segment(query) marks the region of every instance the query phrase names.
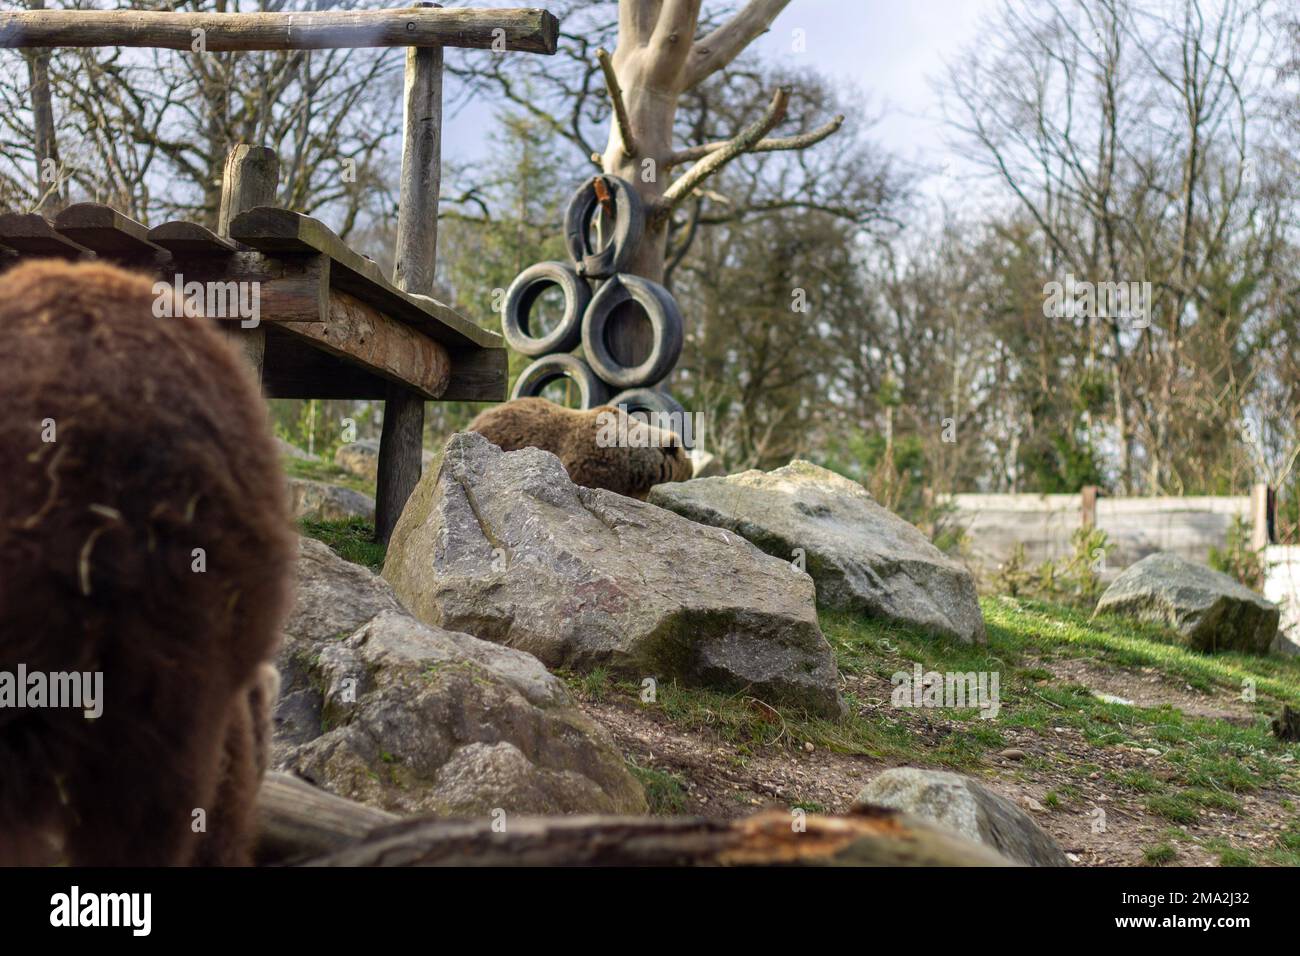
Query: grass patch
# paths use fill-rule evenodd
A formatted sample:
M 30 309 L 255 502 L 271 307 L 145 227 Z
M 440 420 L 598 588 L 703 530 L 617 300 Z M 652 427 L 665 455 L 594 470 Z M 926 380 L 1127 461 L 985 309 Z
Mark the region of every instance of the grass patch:
M 1149 811 L 1175 824 L 1195 824 L 1206 810 L 1241 812 L 1240 794 L 1274 787 L 1300 793 L 1300 745 L 1280 743 L 1268 731 L 1262 715 L 1287 701 L 1300 706 L 1300 661 L 1232 654 L 1206 655 L 1181 646 L 1169 630 L 1107 619 L 1091 621 L 1077 611 L 1036 602 L 993 597 L 983 601 L 989 643 L 979 647 L 849 614 L 823 614 L 820 621 L 842 672 L 886 681 L 865 700 L 846 693 L 847 716 L 830 721 L 757 701 L 747 692 L 728 693 L 686 686 L 661 676 L 653 706 L 684 731 L 713 734 L 733 746 L 738 764 L 766 747 L 801 748 L 804 744 L 893 762 L 970 771 L 1007 746 L 1006 731 L 1024 727 L 1051 735 L 1056 727 L 1076 731 L 1095 748 L 1126 746 L 1155 751 L 1153 768 L 1107 773 L 1110 779 L 1128 791 L 1146 796 Z M 1219 720 L 1189 717 L 1170 706 L 1145 707 L 1103 702 L 1087 687 L 1058 679 L 1041 664 L 1055 657 L 1092 657 L 1112 667 L 1153 667 L 1194 686 L 1235 689 L 1252 680 L 1262 719 L 1247 728 Z M 889 679 L 899 671 L 910 673 L 917 662 L 927 671 L 999 673 L 1000 713 L 988 721 L 976 710 L 891 708 Z M 564 677 L 577 692 L 590 699 L 639 702 L 640 685 L 599 671 Z M 1023 761 L 1025 771 L 1053 769 L 1083 776 L 1102 768 L 1058 758 L 1051 750 Z M 1045 798 L 1055 808 L 1077 799 L 1067 783 Z M 1277 854 L 1300 852 L 1280 844 Z
M 682 780 L 673 773 L 655 768 L 643 767 L 631 760 L 625 761 L 629 770 L 643 786 L 651 814 L 656 815 L 681 815 L 687 811 L 687 796 Z
M 1177 856 L 1177 852 L 1173 846 L 1167 843 L 1162 843 L 1145 848 L 1143 852 L 1144 861 L 1150 866 L 1158 866 L 1173 862 Z
M 334 484 L 374 497 L 375 493 L 375 485 L 329 462 L 322 460 L 313 460 L 284 457 L 282 459 L 286 473 L 291 477 Z
M 370 521 L 357 517 L 333 521 L 300 520 L 299 526 L 304 535 L 319 540 L 328 546 L 338 555 L 346 560 L 367 567 L 378 574 L 382 569 L 386 553 L 386 546 L 374 540 L 374 526 Z

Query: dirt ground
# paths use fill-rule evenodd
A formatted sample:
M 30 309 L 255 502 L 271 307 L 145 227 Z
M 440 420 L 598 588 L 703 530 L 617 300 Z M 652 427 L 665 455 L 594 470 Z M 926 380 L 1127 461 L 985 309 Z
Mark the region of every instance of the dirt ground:
M 1108 779 L 1108 772 L 1144 771 L 1160 781 L 1174 776 L 1157 747 L 1094 746 L 1072 727 L 1019 728 L 1000 725 L 1006 746 L 986 754 L 978 768 L 963 770 L 1028 811 L 1079 866 L 1145 865 L 1143 849 L 1163 842 L 1172 823 L 1145 810 L 1146 794 L 1133 792 Z M 833 813 L 846 812 L 862 786 L 893 764 L 783 739 L 770 746 L 740 748 L 708 729 L 699 732 L 684 730 L 652 707 L 642 707 L 636 700 L 580 700 L 584 711 L 611 730 L 624 754 L 641 766 L 669 772 L 682 781 L 686 792 L 685 813 L 715 818 L 734 818 L 764 808 L 801 806 Z M 1226 692 L 1206 694 L 1155 670 L 1110 668 L 1090 659 L 1052 659 L 1037 662 L 1060 679 L 1149 708 L 1168 703 L 1186 714 L 1247 723 L 1255 719 L 1246 705 Z M 1217 865 L 1219 856 L 1194 844 L 1217 839 L 1243 850 L 1262 850 L 1274 845 L 1279 831 L 1296 820 L 1296 812 L 1281 806 L 1287 792 L 1265 790 L 1237 796 L 1243 806 L 1240 814 L 1205 808 L 1198 823 L 1182 825 L 1191 840 L 1179 841 L 1176 865 Z M 869 675 L 850 678 L 850 687 L 866 712 L 878 712 L 880 720 L 907 720 L 913 733 L 938 745 L 952 725 L 937 710 L 898 710 L 889 707 L 890 683 Z M 1050 795 L 1064 788 L 1072 795 L 1053 807 Z M 1085 775 L 1068 770 L 1083 763 L 1099 767 Z

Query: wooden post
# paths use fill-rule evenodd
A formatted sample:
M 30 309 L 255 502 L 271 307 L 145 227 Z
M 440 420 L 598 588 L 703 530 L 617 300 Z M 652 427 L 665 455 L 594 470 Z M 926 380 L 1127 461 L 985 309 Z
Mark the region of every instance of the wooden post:
M 222 237 L 229 238 L 229 224 L 239 214 L 257 206 L 275 205 L 279 172 L 277 155 L 272 149 L 241 144 L 234 147 L 228 154 L 224 169 L 217 231 Z M 261 383 L 265 348 L 265 329 L 260 326 L 251 329 L 243 328 L 237 323 L 222 323 L 221 328 L 225 334 L 239 343 Z
M 437 240 L 440 176 L 443 52 L 441 47 L 408 48 L 404 79 L 404 128 L 394 282 L 403 291 L 429 295 L 433 290 Z M 405 386 L 389 383 L 379 452 L 376 497 L 376 539 L 387 544 L 405 505 L 421 476 L 424 417 L 424 399 Z
M 1274 499 L 1272 490 L 1266 483 L 1257 483 L 1252 486 L 1251 501 L 1251 515 L 1252 531 L 1251 546 L 1253 550 L 1261 550 L 1273 542 L 1272 514 Z
M 1097 486 L 1088 485 L 1081 488 L 1081 527 L 1090 529 L 1096 527 L 1096 512 L 1098 491 Z

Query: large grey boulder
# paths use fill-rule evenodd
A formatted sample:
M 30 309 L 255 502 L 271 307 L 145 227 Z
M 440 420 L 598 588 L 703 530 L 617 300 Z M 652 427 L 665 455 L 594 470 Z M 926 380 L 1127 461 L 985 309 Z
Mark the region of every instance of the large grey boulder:
M 274 764 L 338 795 L 401 814 L 481 815 L 499 808 L 512 813 L 645 813 L 645 793 L 627 769 L 608 732 L 580 712 L 562 683 L 529 654 L 421 623 L 405 611 L 383 579 L 338 557 L 319 541 L 301 540 L 296 607 L 285 627 L 285 642 L 278 662 L 285 686 L 276 713 Z
M 1157 552 L 1146 557 L 1124 570 L 1105 591 L 1096 608 L 1096 614 L 1119 614 L 1169 626 L 1176 630 L 1190 647 L 1204 651 L 1233 650 L 1252 653 L 1266 653 L 1277 635 L 1280 613 L 1278 607 L 1227 575 L 1169 552 Z
M 985 630 L 973 577 L 963 566 L 945 556 L 919 530 L 876 503 L 862 485 L 808 462 L 797 460 L 773 472 L 750 471 L 726 477 L 697 479 L 653 488 L 647 500 L 698 522 L 734 531 L 767 552 L 788 562 L 802 554 L 806 569 L 816 583 L 817 602 L 822 608 L 848 610 L 976 643 L 985 641 Z
M 586 671 L 600 666 L 629 679 L 674 678 L 689 684 L 747 692 L 771 702 L 790 703 L 827 717 L 842 714 L 834 656 L 817 623 L 812 581 L 733 534 L 700 525 L 653 506 L 608 491 L 575 486 L 557 456 L 531 447 L 507 454 L 476 433 L 460 433 L 447 442 L 438 470 L 426 472 L 405 508 L 390 542 L 384 573 L 405 605 L 427 622 L 528 651 L 550 666 Z
M 1022 809 L 967 777 L 949 772 L 903 767 L 883 772 L 866 785 L 855 800 L 855 809 L 872 805 L 892 808 L 932 821 L 995 850 L 1011 860 L 1033 866 L 1068 866 L 1069 862 L 1061 848 Z
M 357 491 L 329 483 L 299 478 L 288 478 L 292 515 L 297 519 L 307 519 L 321 521 L 334 521 L 357 517 L 373 520 L 375 508 L 374 499 Z

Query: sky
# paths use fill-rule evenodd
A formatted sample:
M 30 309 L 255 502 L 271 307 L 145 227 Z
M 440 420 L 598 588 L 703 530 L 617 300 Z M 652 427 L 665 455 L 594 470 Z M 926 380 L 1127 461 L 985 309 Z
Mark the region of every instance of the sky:
M 881 116 L 872 137 L 898 157 L 929 167 L 938 167 L 949 158 L 937 95 L 931 81 L 942 76 L 945 63 L 975 39 L 979 22 L 1002 0 L 792 0 L 767 33 L 753 45 L 774 62 L 785 61 L 802 66 L 810 62 L 822 73 L 851 85 L 865 95 L 868 112 Z M 443 151 L 451 162 L 466 162 L 482 157 L 487 146 L 485 134 L 492 124 L 492 103 L 472 103 L 445 124 Z M 803 30 L 804 51 L 794 50 L 795 30 Z M 703 0 L 705 10 L 724 5 L 717 0 Z M 547 7 L 547 0 L 532 0 L 537 5 Z M 492 0 L 487 5 L 515 5 Z

